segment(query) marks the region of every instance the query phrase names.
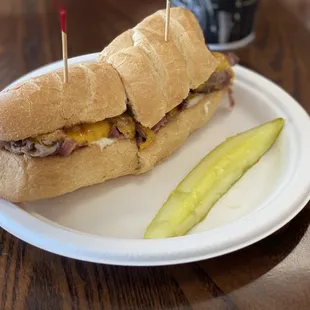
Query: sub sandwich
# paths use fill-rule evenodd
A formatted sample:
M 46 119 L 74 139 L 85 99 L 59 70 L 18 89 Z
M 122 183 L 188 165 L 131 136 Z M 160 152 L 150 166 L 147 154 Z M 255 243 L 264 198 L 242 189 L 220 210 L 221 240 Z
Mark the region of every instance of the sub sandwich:
M 10 87 L 0 93 L 0 197 L 13 202 L 30 201 L 58 196 L 88 186 L 126 175 L 146 173 L 184 144 L 185 140 L 192 132 L 206 124 L 214 115 L 224 95 L 229 92 L 234 76 L 232 67 L 238 60 L 233 54 L 212 53 L 207 49 L 199 23 L 191 12 L 183 8 L 171 8 L 169 40 L 164 42 L 165 12 L 161 10 L 146 18 L 135 27 L 121 34 L 100 53 L 96 62 L 69 66 L 69 83 L 63 83 L 63 70 L 56 70 L 40 76 L 32 78 L 18 85 Z

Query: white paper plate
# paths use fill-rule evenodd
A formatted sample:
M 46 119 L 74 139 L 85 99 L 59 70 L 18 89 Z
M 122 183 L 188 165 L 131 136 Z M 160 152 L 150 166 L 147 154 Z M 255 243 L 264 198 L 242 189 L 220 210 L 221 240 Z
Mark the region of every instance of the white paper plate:
M 305 205 L 310 197 L 309 159 L 310 155 L 310 124 L 309 117 L 299 105 L 281 89 L 266 79 L 240 66 L 235 66 L 236 78 L 233 89 L 236 102 L 236 108 L 229 110 L 226 100 L 210 124 L 193 134 L 181 149 L 151 172 L 144 175 L 124 177 L 95 186 L 83 189 L 56 199 L 24 204 L 20 207 L 5 201 L 0 201 L 0 224 L 3 228 L 24 241 L 46 250 L 62 255 L 88 261 L 121 265 L 158 265 L 182 263 L 214 257 L 245 247 L 271 234 L 292 219 Z M 286 119 L 286 126 L 279 139 L 271 150 L 215 206 L 204 221 L 195 227 L 188 236 L 161 240 L 142 240 L 145 229 L 170 192 L 192 167 L 213 148 L 227 137 L 280 116 Z M 39 74 L 63 65 L 60 61 L 33 72 L 23 78 Z M 86 61 L 94 61 L 96 53 L 71 59 L 71 63 Z

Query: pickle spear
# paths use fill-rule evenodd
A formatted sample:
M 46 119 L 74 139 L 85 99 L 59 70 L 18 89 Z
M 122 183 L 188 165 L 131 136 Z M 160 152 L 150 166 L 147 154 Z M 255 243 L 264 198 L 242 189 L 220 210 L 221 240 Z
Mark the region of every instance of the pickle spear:
M 284 125 L 284 118 L 276 119 L 231 137 L 219 145 L 202 159 L 196 167 L 184 178 L 170 195 L 148 227 L 143 238 L 149 239 L 166 238 L 171 237 L 182 236 L 192 229 L 196 224 L 203 220 L 213 206 L 244 174 L 251 167 L 269 150 L 274 143 L 281 132 Z

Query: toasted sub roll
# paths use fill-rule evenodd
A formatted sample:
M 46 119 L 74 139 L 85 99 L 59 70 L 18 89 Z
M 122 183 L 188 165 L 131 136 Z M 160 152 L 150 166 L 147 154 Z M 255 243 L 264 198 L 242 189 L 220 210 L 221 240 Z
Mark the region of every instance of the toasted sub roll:
M 93 123 L 111 117 L 119 115 L 126 110 L 126 99 L 125 90 L 119 76 L 115 70 L 111 65 L 104 63 L 87 63 L 69 66 L 70 83 L 63 83 L 63 70 L 58 70 L 33 78 L 28 81 L 1 92 L 0 97 L 0 140 L 19 140 L 41 134 L 52 132 L 60 128 L 72 126 L 81 123 Z
M 205 125 L 214 115 L 226 92 L 226 89 L 211 93 L 202 97 L 202 98 L 197 105 L 183 111 L 179 114 L 165 126 L 159 130 L 156 136 L 156 141 L 144 150 L 139 151 L 138 155 L 139 157 L 139 166 L 137 170 L 138 174 L 146 172 L 152 169 L 157 164 L 161 162 L 183 145 L 185 141 L 191 133 Z
M 161 162 L 176 150 L 183 145 L 188 136 L 197 129 L 205 125 L 213 116 L 225 93 L 225 89 L 204 96 L 198 104 L 180 113 L 165 126 L 158 131 L 155 142 L 149 147 L 144 150 L 140 151 L 135 143 L 129 140 L 117 140 L 104 148 L 99 142 L 90 146 L 77 150 L 67 157 L 57 156 L 51 156 L 43 158 L 30 158 L 25 155 L 16 155 L 3 150 L 0 151 L 0 196 L 13 202 L 29 201 L 57 196 L 74 191 L 79 188 L 99 183 L 122 176 L 133 174 L 140 174 L 151 170 L 157 163 Z
M 138 164 L 137 147 L 134 142 L 127 140 L 119 140 L 103 149 L 101 148 L 100 143 L 77 150 L 67 157 L 57 156 L 53 156 L 42 158 L 30 158 L 25 155 L 24 156 L 12 154 L 6 151 L 0 151 L 0 196 L 5 199 L 14 202 L 22 202 L 54 197 L 71 192 L 79 188 L 96 184 L 125 175 L 132 174 L 136 171 Z
M 163 118 L 165 114 L 178 105 L 187 97 L 190 89 L 195 89 L 209 78 L 216 68 L 218 63 L 206 46 L 203 34 L 198 22 L 192 12 L 181 7 L 171 9 L 170 19 L 169 38 L 168 42 L 164 41 L 165 10 L 159 11 L 145 19 L 134 28 L 123 33 L 113 41 L 100 54 L 98 59 L 112 64 L 119 74 L 123 82 L 129 100 L 129 104 L 137 120 L 146 127 L 152 127 Z
M 150 170 L 184 144 L 185 140 L 192 132 L 206 124 L 214 115 L 220 102 L 232 83 L 233 75 L 230 58 L 218 53 L 211 53 L 205 44 L 203 35 L 198 22 L 191 12 L 183 8 L 171 8 L 169 40 L 164 42 L 164 10 L 159 11 L 145 19 L 135 27 L 124 32 L 102 51 L 95 62 L 69 66 L 69 83 L 63 83 L 62 70 L 57 70 L 30 79 L 18 85 L 8 88 L 0 93 L 0 197 L 14 202 L 22 202 L 55 197 L 88 186 L 126 175 L 140 174 Z

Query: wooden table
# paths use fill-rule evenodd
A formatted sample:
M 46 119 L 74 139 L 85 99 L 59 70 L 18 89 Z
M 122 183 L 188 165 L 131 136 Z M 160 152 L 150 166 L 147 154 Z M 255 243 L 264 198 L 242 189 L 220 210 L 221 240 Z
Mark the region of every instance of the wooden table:
M 280 309 L 310 309 L 310 301 L 310 209 L 305 208 L 290 224 L 287 229 L 241 251 L 211 260 L 177 266 L 149 268 L 126 268 L 87 263 L 61 257 L 40 250 L 22 242 L 0 229 L 0 309 L 31 309 L 93 309 Z M 238 52 L 243 64 L 266 76 L 280 85 L 291 94 L 310 112 L 310 34 L 299 19 L 277 0 L 262 0 L 257 21 L 257 40 L 245 49 Z M 60 37 L 57 16 L 52 1 L 30 0 L 2 0 L 0 11 L 0 86 L 3 87 L 24 73 L 61 57 Z M 163 0 L 141 0 L 121 1 L 105 0 L 79 1 L 65 1 L 69 11 L 69 55 L 72 56 L 99 51 L 120 32 L 132 26 L 143 17 L 165 5 Z

